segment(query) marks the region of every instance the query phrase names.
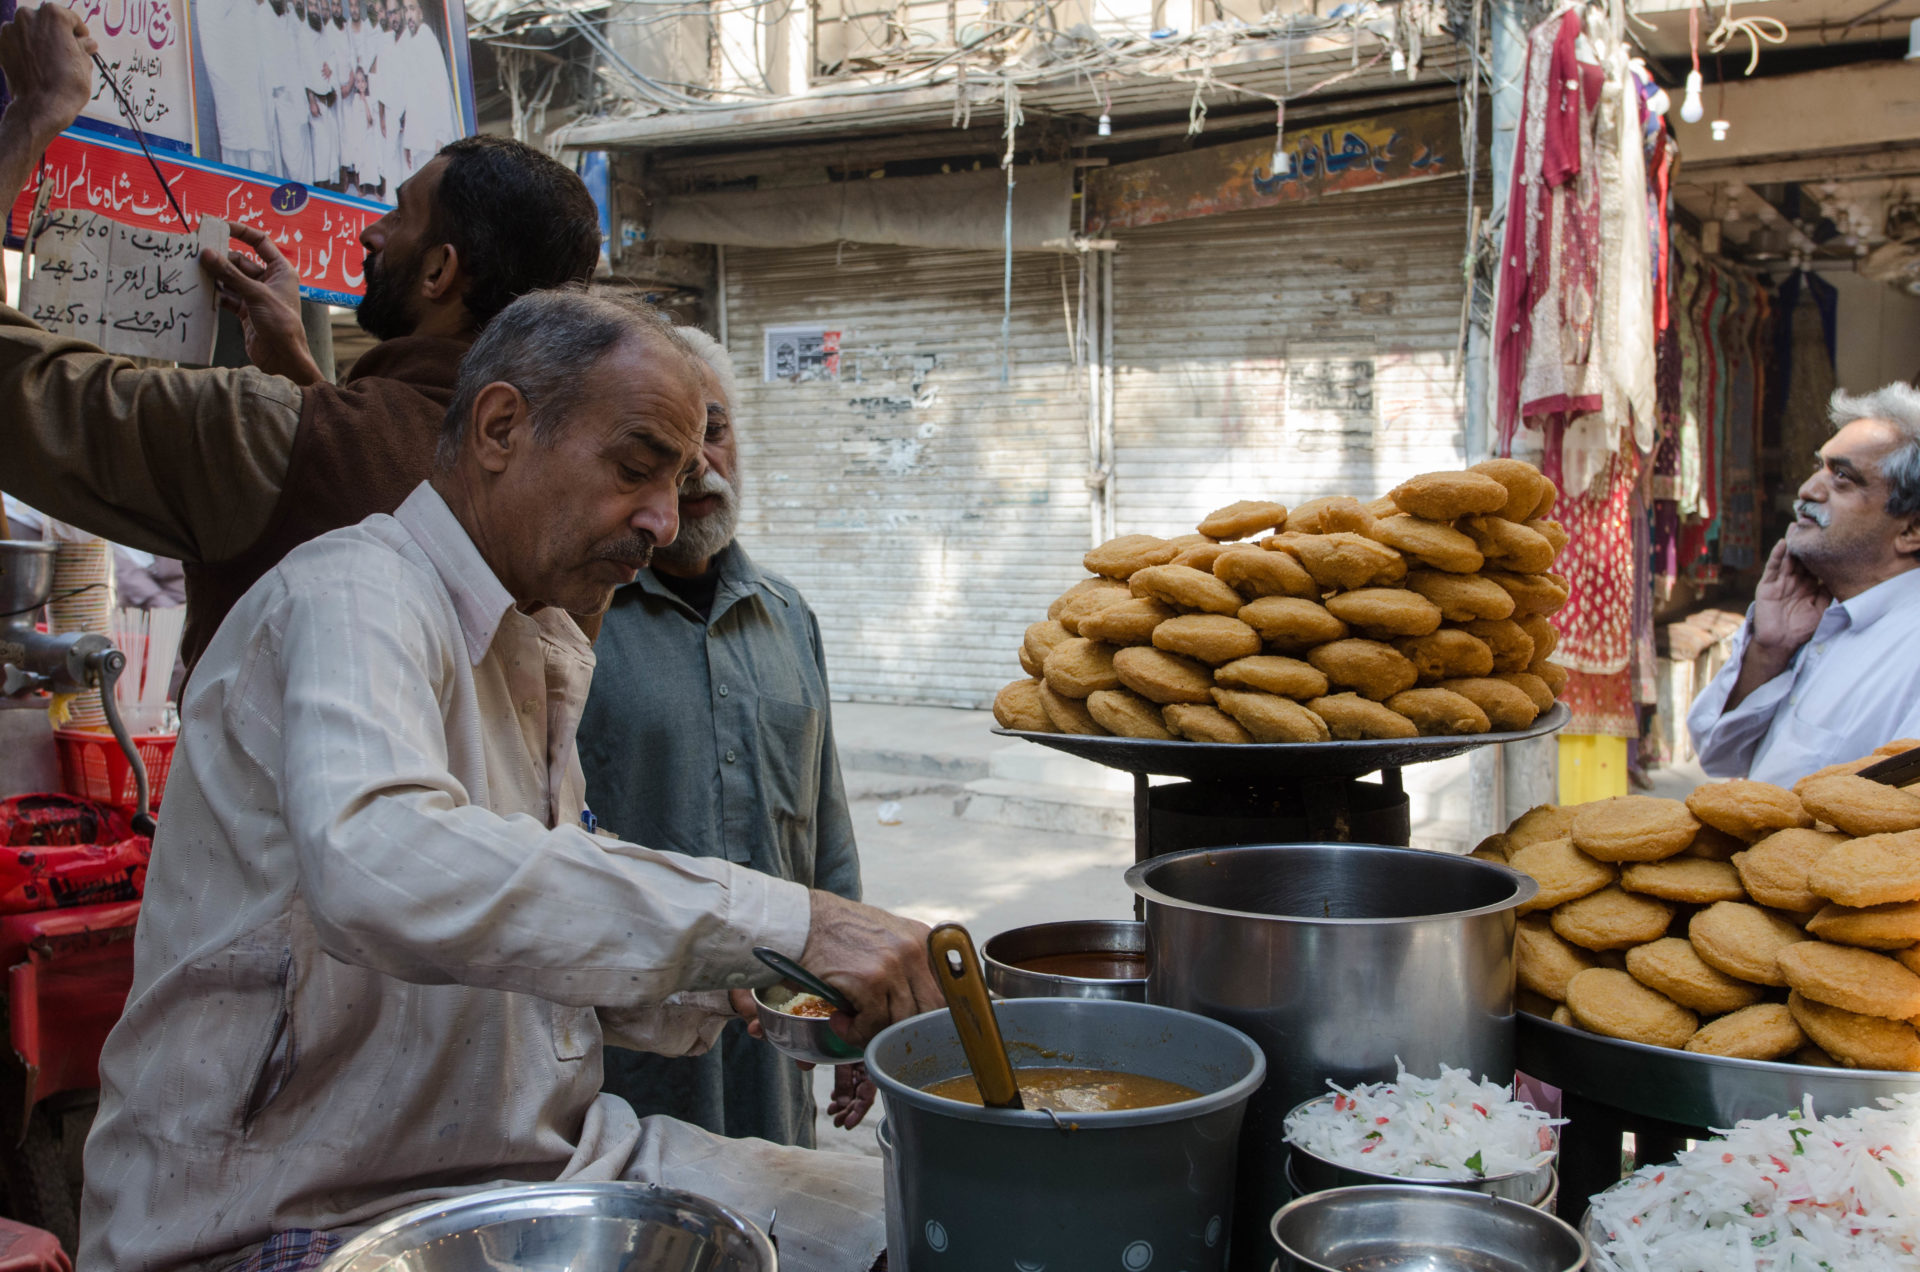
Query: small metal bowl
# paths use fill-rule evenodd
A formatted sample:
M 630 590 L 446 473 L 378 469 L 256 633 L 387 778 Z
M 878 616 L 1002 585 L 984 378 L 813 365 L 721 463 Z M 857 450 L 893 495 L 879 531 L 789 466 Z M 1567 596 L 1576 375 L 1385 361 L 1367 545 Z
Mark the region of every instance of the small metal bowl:
M 1375 1185 L 1407 1185 L 1477 1192 L 1538 1207 L 1555 1188 L 1556 1180 L 1553 1160 L 1534 1170 L 1470 1180 L 1415 1178 L 1365 1171 L 1326 1159 L 1290 1142 L 1288 1169 L 1291 1181 L 1300 1193 L 1309 1194 L 1345 1187 Z M 1288 1120 L 1311 1107 L 1332 1101 L 1336 1096 L 1326 1095 L 1304 1102 L 1288 1113 Z
M 519 1185 L 436 1201 L 400 1214 L 362 1232 L 329 1257 L 323 1267 L 326 1272 L 576 1272 L 773 1272 L 778 1261 L 767 1235 L 737 1211 L 703 1197 L 643 1184 L 557 1182 Z
M 1146 977 L 1117 979 L 1082 977 L 1035 971 L 1020 964 L 1030 959 L 1071 954 L 1130 954 L 1145 957 L 1148 952 L 1146 925 L 1135 920 L 1089 920 L 1040 924 L 1009 930 L 990 938 L 981 949 L 983 968 L 989 990 L 1003 998 L 1061 997 L 1146 1002 Z
M 1280 1272 L 1334 1272 L 1459 1269 L 1474 1272 L 1578 1272 L 1589 1264 L 1589 1246 L 1579 1232 L 1557 1217 L 1517 1202 L 1469 1191 L 1396 1185 L 1352 1187 L 1311 1194 L 1290 1203 L 1275 1214 L 1269 1227 L 1280 1251 Z
M 800 992 L 784 984 L 754 991 L 757 1017 L 767 1041 L 784 1054 L 799 1061 L 830 1066 L 858 1061 L 864 1054 L 863 1050 L 847 1042 L 831 1029 L 828 1018 L 794 1016 L 778 1009 Z

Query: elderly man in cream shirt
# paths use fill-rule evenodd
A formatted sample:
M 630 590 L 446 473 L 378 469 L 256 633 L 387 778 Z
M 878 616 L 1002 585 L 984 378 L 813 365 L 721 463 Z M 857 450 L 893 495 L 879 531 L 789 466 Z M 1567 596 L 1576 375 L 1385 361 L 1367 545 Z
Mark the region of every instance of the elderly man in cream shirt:
M 399 509 L 304 544 L 258 582 L 226 620 L 194 676 L 148 881 L 128 1007 L 102 1053 L 100 1113 L 87 1144 L 80 1266 L 105 1271 L 311 1267 L 351 1234 L 403 1208 L 512 1181 L 630 1179 L 684 1189 L 730 1203 L 763 1224 L 777 1208 L 783 1269 L 864 1272 L 884 1249 L 876 1161 L 722 1138 L 600 1094 L 602 1039 L 677 1055 L 707 1046 L 764 972 L 749 950 L 763 944 L 800 959 L 850 995 L 854 1039 L 939 1003 L 919 924 L 722 861 L 657 852 L 590 832 L 574 738 L 594 659 L 570 612 L 596 614 L 675 532 L 679 484 L 698 469 L 706 402 L 686 347 L 653 314 L 575 293 L 532 293 L 497 316 L 463 362 L 435 473 Z

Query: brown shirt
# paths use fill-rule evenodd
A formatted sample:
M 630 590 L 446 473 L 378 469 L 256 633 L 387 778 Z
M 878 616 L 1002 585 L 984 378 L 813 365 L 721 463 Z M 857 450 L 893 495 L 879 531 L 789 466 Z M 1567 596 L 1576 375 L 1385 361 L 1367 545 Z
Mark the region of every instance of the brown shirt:
M 0 489 L 57 518 L 122 544 L 185 562 L 189 616 L 182 654 L 191 668 L 236 600 L 290 549 L 318 535 L 397 507 L 431 469 L 433 449 L 466 341 L 413 336 L 384 342 L 358 360 L 344 384 L 302 388 L 253 368 L 144 369 L 77 339 L 47 333 L 15 310 L 0 304 Z

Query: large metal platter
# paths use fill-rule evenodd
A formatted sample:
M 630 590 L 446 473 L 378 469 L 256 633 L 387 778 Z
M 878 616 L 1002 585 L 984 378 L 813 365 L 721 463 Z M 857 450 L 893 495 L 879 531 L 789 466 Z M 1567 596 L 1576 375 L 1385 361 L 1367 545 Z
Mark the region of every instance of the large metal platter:
M 1515 732 L 1402 739 L 1280 744 L 1228 744 L 1018 731 L 995 728 L 994 733 L 1024 739 L 1125 772 L 1214 780 L 1257 781 L 1294 777 L 1357 777 L 1374 771 L 1449 758 L 1486 745 L 1530 739 L 1553 733 L 1566 725 L 1571 713 L 1565 704 L 1557 703 L 1527 729 Z
M 1817 1116 L 1833 1116 L 1873 1104 L 1877 1097 L 1920 1090 L 1920 1073 L 1842 1069 L 1707 1056 L 1608 1038 L 1554 1023 L 1523 1012 L 1518 1014 L 1517 1055 L 1519 1070 L 1545 1082 L 1610 1107 L 1688 1127 L 1726 1129 L 1741 1119 L 1783 1114 L 1801 1108 L 1804 1099 L 1811 1095 Z

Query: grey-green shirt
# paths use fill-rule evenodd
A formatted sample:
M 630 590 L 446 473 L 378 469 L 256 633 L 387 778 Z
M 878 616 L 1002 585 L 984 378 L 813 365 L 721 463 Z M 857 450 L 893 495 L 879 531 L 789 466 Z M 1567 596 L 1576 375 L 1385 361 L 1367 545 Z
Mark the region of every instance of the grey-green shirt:
M 736 542 L 716 557 L 719 580 L 709 618 L 704 619 L 648 570 L 616 594 L 595 643 L 597 666 L 577 737 L 589 804 L 601 825 L 629 841 L 696 856 L 722 857 L 762 872 L 859 899 L 859 865 L 832 735 L 827 679 L 817 620 L 790 581 L 759 569 Z M 641 1115 L 668 1114 L 730 1136 L 752 1136 L 790 1144 L 812 1144 L 814 1107 L 807 1073 L 734 1023 L 706 1055 L 682 1060 L 607 1048 L 604 1088 L 628 1100 Z

